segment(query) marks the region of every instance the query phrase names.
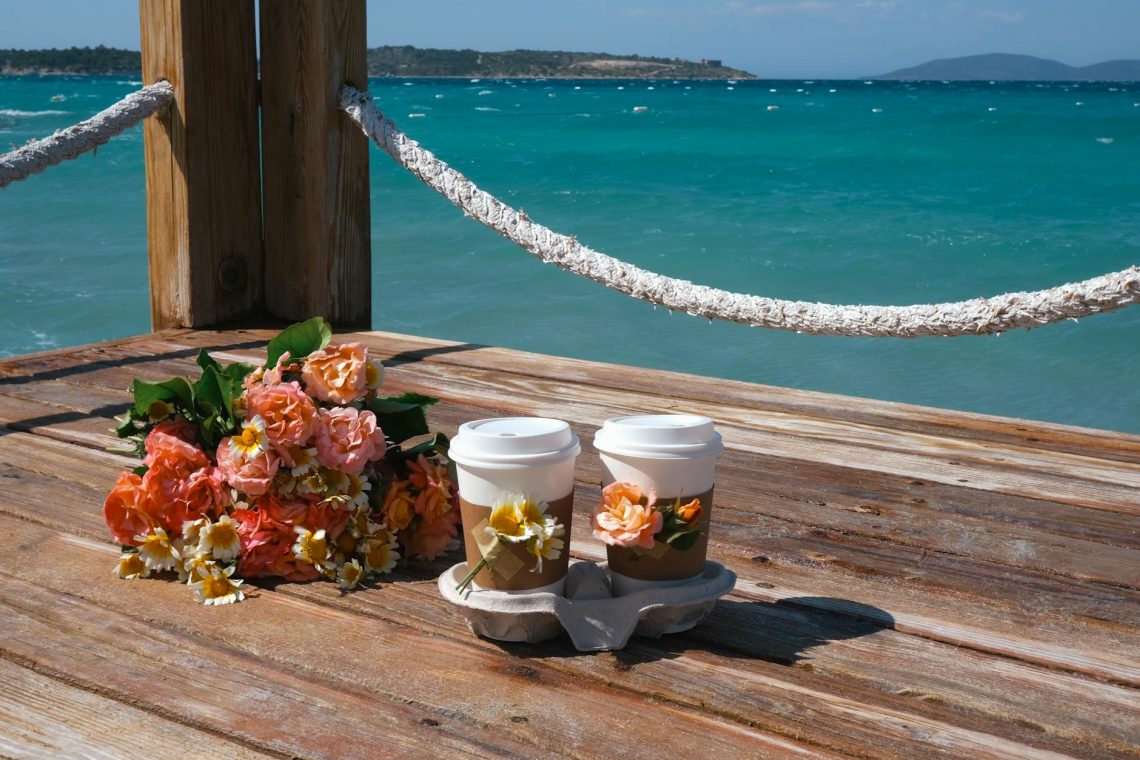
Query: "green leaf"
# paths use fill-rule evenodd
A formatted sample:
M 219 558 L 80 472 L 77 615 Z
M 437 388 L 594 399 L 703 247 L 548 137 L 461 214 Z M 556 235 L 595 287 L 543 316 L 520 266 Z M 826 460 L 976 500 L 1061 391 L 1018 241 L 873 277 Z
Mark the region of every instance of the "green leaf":
M 677 550 L 685 551 L 691 548 L 697 540 L 700 534 L 699 529 L 691 529 L 693 530 L 673 533 L 666 541 L 671 547 Z
M 313 352 L 323 348 L 330 342 L 332 335 L 331 326 L 321 317 L 314 317 L 306 321 L 289 326 L 268 343 L 268 356 L 264 367 L 273 368 L 281 356 L 287 352 L 294 359 L 301 360 Z
M 442 433 L 436 433 L 433 437 L 408 449 L 399 451 L 401 458 L 409 459 L 413 459 L 417 457 L 421 454 L 438 453 L 442 454 L 446 453 L 448 440 Z
M 366 407 L 376 415 L 378 423 L 390 443 L 397 444 L 410 438 L 429 433 L 424 407 L 419 404 L 403 402 L 388 398 L 378 399 L 373 398 L 365 402 Z
M 215 367 L 208 367 L 203 372 L 201 377 L 195 385 L 193 389 L 198 406 L 204 417 L 227 412 L 225 396 L 223 388 L 223 377 Z
M 139 415 L 146 416 L 151 405 L 158 401 L 168 402 L 177 401 L 184 409 L 193 409 L 193 396 L 190 386 L 184 378 L 175 378 L 159 383 L 146 381 L 136 378 L 132 384 L 132 392 L 135 402 L 135 410 Z
M 150 468 L 144 465 L 140 465 L 132 470 L 132 473 L 141 477 L 145 475 Z
M 220 364 L 207 353 L 205 349 L 201 349 L 195 361 L 202 370 L 206 370 L 212 367 L 220 371 L 222 368 Z

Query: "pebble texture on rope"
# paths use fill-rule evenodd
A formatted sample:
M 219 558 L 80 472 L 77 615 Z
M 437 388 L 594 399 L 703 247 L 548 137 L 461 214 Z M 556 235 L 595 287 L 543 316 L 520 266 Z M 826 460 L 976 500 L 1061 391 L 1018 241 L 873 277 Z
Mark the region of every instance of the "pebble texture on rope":
M 162 81 L 138 90 L 90 118 L 39 140 L 34 141 L 0 156 L 0 188 L 69 159 L 74 158 L 107 142 L 116 135 L 154 113 L 169 106 L 174 99 L 174 91 L 170 82 Z
M 340 105 L 361 127 L 366 135 L 400 164 L 469 215 L 547 262 L 633 296 L 674 310 L 700 316 L 801 333 L 879 337 L 955 336 L 998 333 L 1017 328 L 1029 328 L 1117 309 L 1140 302 L 1140 267 L 1136 266 L 1094 278 L 1034 292 L 1019 292 L 952 303 L 900 306 L 835 305 L 768 298 L 720 290 L 656 274 L 590 249 L 572 237 L 555 233 L 478 188 L 470 180 L 399 131 L 395 124 L 378 110 L 369 95 L 346 85 L 340 93 Z

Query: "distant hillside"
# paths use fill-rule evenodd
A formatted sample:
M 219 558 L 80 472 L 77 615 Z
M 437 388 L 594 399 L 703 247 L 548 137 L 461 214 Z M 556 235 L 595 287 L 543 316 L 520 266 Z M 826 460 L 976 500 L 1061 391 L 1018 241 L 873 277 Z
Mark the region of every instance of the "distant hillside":
M 48 73 L 138 75 L 141 71 L 141 56 L 139 52 L 101 46 L 94 47 L 36 50 L 0 49 L 0 74 L 44 74 Z
M 750 79 L 757 78 L 748 72 L 725 67 L 717 60 L 700 61 L 591 53 L 521 50 L 488 53 L 471 50 L 422 49 L 409 46 L 387 46 L 368 49 L 369 76 L 517 78 L 601 78 Z M 99 46 L 82 48 L 35 50 L 0 50 L 0 74 L 105 74 L 138 76 L 142 69 L 140 52 Z
M 1023 55 L 1007 54 L 986 54 L 954 58 L 934 60 L 914 67 L 897 70 L 873 78 L 889 80 L 994 80 L 1051 81 L 1140 81 L 1140 60 L 1119 60 L 1100 63 L 1082 67 L 1073 67 L 1058 61 Z
M 471 50 L 422 49 L 409 46 L 387 46 L 368 49 L 369 76 L 458 77 L 486 78 L 636 78 L 711 79 L 755 79 L 754 75 L 744 71 L 725 67 L 718 60 L 692 61 L 675 58 L 657 58 L 634 55 L 622 56 L 600 53 L 519 50 L 500 52 L 482 52 Z

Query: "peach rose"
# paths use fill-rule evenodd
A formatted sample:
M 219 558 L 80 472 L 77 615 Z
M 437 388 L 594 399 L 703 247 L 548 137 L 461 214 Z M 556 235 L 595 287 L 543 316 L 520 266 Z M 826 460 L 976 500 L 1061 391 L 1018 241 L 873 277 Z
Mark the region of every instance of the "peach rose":
M 280 457 L 269 448 L 255 456 L 247 458 L 235 454 L 230 445 L 230 439 L 227 437 L 220 442 L 217 450 L 218 468 L 223 479 L 230 485 L 239 491 L 249 496 L 260 496 L 268 490 L 281 464 Z
M 123 545 L 136 546 L 140 543 L 133 537 L 149 532 L 158 522 L 152 514 L 153 504 L 140 476 L 132 472 L 123 472 L 119 476 L 114 486 L 106 498 L 104 504 L 104 515 L 105 521 L 117 542 Z
M 320 400 L 340 404 L 347 404 L 364 396 L 367 391 L 367 353 L 365 347 L 358 343 L 330 345 L 309 355 L 301 371 L 307 393 Z
M 663 516 L 654 508 L 655 496 L 651 491 L 646 505 L 640 505 L 641 491 L 637 486 L 629 483 L 614 483 L 602 490 L 602 504 L 593 516 L 593 536 L 610 545 L 631 548 L 635 546 L 651 550 L 655 541 L 654 537 L 663 527 Z
M 142 463 L 148 467 L 155 467 L 157 463 L 167 467 L 182 477 L 187 477 L 193 472 L 210 464 L 209 458 L 202 449 L 173 434 L 172 427 L 159 424 L 149 433 L 145 441 L 146 456 Z
M 348 474 L 359 475 L 369 461 L 381 458 L 387 449 L 383 431 L 378 427 L 375 415 L 369 410 L 359 411 L 351 406 L 319 410 L 320 420 L 317 436 L 318 460 L 326 467 L 342 470 Z
M 246 407 L 248 416 L 260 416 L 265 423 L 265 433 L 271 445 L 278 447 L 304 445 L 314 434 L 318 421 L 317 407 L 296 381 L 271 385 L 253 386 L 247 392 Z

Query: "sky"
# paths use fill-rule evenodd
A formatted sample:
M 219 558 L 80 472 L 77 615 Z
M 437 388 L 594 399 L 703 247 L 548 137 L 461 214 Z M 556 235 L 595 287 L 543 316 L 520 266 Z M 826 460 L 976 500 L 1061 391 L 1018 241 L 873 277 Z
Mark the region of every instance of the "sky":
M 524 48 L 635 54 L 693 59 L 712 58 L 766 78 L 831 77 L 865 77 L 935 59 L 994 52 L 1034 55 L 1078 66 L 1106 60 L 1140 57 L 1140 0 L 449 0 L 418 0 L 414 3 L 367 0 L 368 46 L 391 44 L 493 51 Z M 0 0 L 0 48 L 32 48 L 104 45 L 138 49 L 138 0 Z

